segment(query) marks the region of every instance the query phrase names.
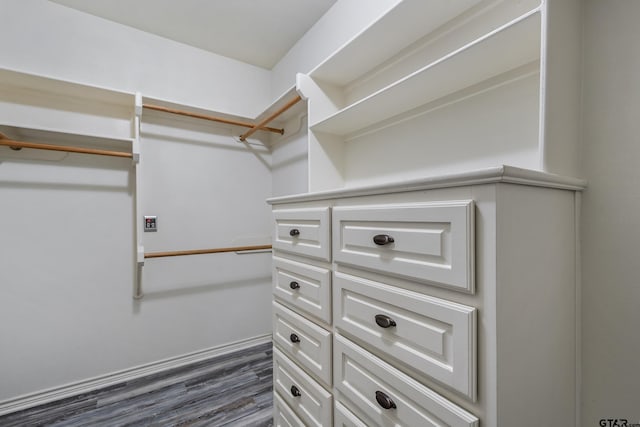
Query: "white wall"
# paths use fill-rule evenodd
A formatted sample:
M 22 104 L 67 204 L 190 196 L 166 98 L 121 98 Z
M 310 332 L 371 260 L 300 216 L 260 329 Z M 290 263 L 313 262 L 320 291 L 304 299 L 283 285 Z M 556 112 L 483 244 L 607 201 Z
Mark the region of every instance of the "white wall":
M 207 255 L 146 261 L 143 274 L 144 299 L 133 301 L 135 246 L 133 205 L 134 181 L 130 160 L 81 155 L 39 155 L 0 149 L 0 402 L 165 359 L 270 334 L 270 257 L 269 253 Z M 269 101 L 269 72 L 68 9 L 44 0 L 9 0 L 0 2 L 0 67 L 13 69 L 127 91 L 251 117 L 260 112 Z M 143 214 L 159 216 L 159 232 L 145 235 L 145 250 L 154 251 L 203 248 L 267 242 L 270 231 L 269 207 L 264 200 L 271 195 L 270 153 L 262 147 L 238 144 L 231 136 L 239 131 L 192 119 L 182 119 L 146 110 L 143 115 Z M 3 112 L 14 111 L 22 124 L 47 122 L 41 116 L 51 114 L 57 118 L 54 108 L 75 108 L 57 104 L 65 95 L 34 102 L 40 92 L 12 90 L 1 94 Z M 128 124 L 101 107 L 84 110 L 87 120 L 102 124 L 99 134 L 106 135 L 112 128 L 126 135 Z M 59 120 L 52 124 L 58 130 L 72 124 Z M 0 123 L 6 122 L 10 114 L 1 114 Z M 87 124 L 77 127 L 91 132 Z
M 284 125 L 285 133 L 283 136 L 271 135 L 272 169 L 272 196 L 274 197 L 295 194 L 308 193 L 308 131 L 307 114 L 305 113 L 291 119 Z
M 640 251 L 640 103 L 638 76 L 640 72 L 639 27 L 640 2 L 633 0 L 584 0 L 583 80 L 583 168 L 589 183 L 583 199 L 582 234 L 583 326 L 583 367 L 582 426 L 597 426 L 602 418 L 625 418 L 631 423 L 640 423 L 640 362 L 640 335 L 637 330 L 640 323 L 640 282 L 638 270 Z
M 2 23 L 0 27 L 0 67 L 131 92 L 140 91 L 143 95 L 247 117 L 256 117 L 270 102 L 270 75 L 269 71 L 121 25 L 44 0 L 2 0 L 0 4 Z
M 0 157 L 0 235 L 0 281 L 2 288 L 0 307 L 0 401 L 22 395 L 270 333 L 270 254 L 224 254 L 147 260 L 143 272 L 144 299 L 132 300 L 134 269 L 132 174 L 129 160 L 72 155 L 53 161 L 22 161 Z M 148 119 L 143 126 L 143 176 L 144 214 L 159 215 L 159 232 L 144 234 L 146 251 L 180 250 L 234 245 L 236 240 L 244 237 L 248 242 L 265 243 L 269 230 L 269 211 L 264 201 L 270 190 L 269 153 L 248 151 L 232 140 L 227 132 L 202 128 L 178 129 L 163 119 Z

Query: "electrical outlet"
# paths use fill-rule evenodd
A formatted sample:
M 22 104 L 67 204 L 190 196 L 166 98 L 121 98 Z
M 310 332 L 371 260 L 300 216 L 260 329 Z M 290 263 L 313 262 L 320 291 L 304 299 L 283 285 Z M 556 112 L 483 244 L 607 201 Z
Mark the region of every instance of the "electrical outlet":
M 157 230 L 157 216 L 144 216 L 144 231 L 147 232 L 156 232 Z

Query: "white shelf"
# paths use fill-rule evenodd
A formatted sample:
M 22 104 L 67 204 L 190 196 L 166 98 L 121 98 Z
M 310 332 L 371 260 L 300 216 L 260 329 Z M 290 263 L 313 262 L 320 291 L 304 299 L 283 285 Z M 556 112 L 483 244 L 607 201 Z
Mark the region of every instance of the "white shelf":
M 123 106 L 129 108 L 133 108 L 134 98 L 134 94 L 123 92 L 101 87 L 81 84 L 52 78 L 45 76 L 26 73 L 18 71 L 0 68 L 0 87 L 3 91 L 12 88 L 27 90 L 38 93 L 58 96 L 66 98 L 73 98 L 91 101 L 96 101 L 109 104 Z
M 316 123 L 311 124 L 311 131 L 345 136 L 406 112 L 493 77 L 540 59 L 541 51 L 541 22 L 540 11 L 536 9 L 441 58 L 388 86 Z
M 244 122 L 254 122 L 252 118 L 225 113 L 209 109 L 195 105 L 189 105 L 175 102 L 160 98 L 151 97 L 142 95 L 142 100 L 143 104 L 150 104 L 159 106 L 207 116 L 212 116 Z M 197 121 L 201 119 L 165 113 L 163 112 L 158 113 L 150 109 L 145 109 L 142 116 L 144 121 L 145 115 L 162 115 L 173 120 L 190 121 Z
M 136 95 L 105 88 L 75 83 L 43 76 L 19 72 L 0 68 L 0 115 L 2 124 L 27 129 L 33 129 L 70 134 L 89 135 L 106 138 L 125 139 L 132 137 L 132 120 Z
M 197 106 L 180 104 L 162 99 L 143 96 L 143 104 L 150 104 L 197 114 L 252 124 L 258 123 L 281 108 L 298 94 L 294 85 L 270 104 L 259 114 L 253 118 L 224 113 L 203 108 Z M 285 124 L 294 117 L 297 117 L 306 112 L 306 102 L 300 101 L 280 115 L 266 126 L 274 128 L 285 128 Z M 253 141 L 258 140 L 260 145 L 270 145 L 270 136 L 280 137 L 280 134 L 263 131 L 260 131 L 249 138 L 250 143 L 254 143 Z M 145 115 L 149 117 L 154 115 L 167 117 L 171 117 L 172 120 L 185 121 L 197 121 L 201 119 L 155 112 L 150 109 L 146 109 L 143 114 L 143 122 Z M 249 130 L 247 127 L 230 124 L 224 124 L 220 126 L 231 127 L 235 135 L 238 136 Z M 206 124 L 211 122 L 202 121 Z
M 0 131 L 13 139 L 20 140 L 26 140 L 31 142 L 44 143 L 61 144 L 91 148 L 98 148 L 122 145 L 128 145 L 133 143 L 134 138 L 104 137 L 106 136 L 87 133 L 63 132 L 54 129 L 34 128 L 26 128 L 13 126 L 10 124 L 0 122 Z
M 481 2 L 481 0 L 404 0 L 385 15 L 359 33 L 308 74 L 313 78 L 340 86 L 345 85 L 349 83 L 388 59 L 398 52 L 450 20 Z
M 253 121 L 255 122 L 259 122 L 269 116 L 282 107 L 293 98 L 298 95 L 295 85 L 293 85 L 263 110 Z M 277 117 L 269 126 L 273 126 L 278 123 L 282 124 L 298 116 L 306 111 L 306 102 L 302 100 Z

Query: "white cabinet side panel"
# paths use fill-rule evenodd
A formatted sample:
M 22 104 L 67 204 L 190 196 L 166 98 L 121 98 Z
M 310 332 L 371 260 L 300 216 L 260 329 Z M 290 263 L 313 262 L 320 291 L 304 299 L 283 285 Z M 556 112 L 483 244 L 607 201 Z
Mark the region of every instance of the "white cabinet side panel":
M 575 306 L 576 302 L 574 203 L 574 192 L 504 184 L 498 186 L 497 258 L 498 262 L 497 289 L 497 369 L 498 415 L 501 425 L 517 425 L 526 420 L 535 420 L 537 425 L 575 425 L 576 374 Z

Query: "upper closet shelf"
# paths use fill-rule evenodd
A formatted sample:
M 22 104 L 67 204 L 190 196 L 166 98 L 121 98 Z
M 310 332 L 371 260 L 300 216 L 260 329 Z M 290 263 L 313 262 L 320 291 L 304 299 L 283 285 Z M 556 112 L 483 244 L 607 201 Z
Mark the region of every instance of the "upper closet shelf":
M 253 120 L 247 118 L 234 115 L 217 112 L 192 106 L 185 106 L 181 104 L 177 104 L 172 102 L 146 96 L 142 98 L 142 104 L 144 109 L 158 111 L 184 117 L 188 117 L 197 119 L 204 120 L 235 126 L 242 128 L 252 128 L 254 125 Z M 265 127 L 261 130 L 267 130 L 272 132 L 281 133 L 281 129 L 269 127 Z
M 404 113 L 444 97 L 450 94 L 540 59 L 541 49 L 540 31 L 541 21 L 539 10 L 536 9 L 437 60 L 388 86 L 338 111 L 326 118 L 310 125 L 312 131 L 345 136 Z
M 263 110 L 254 120 L 257 123 L 265 119 L 281 110 L 297 96 L 299 95 L 296 89 L 295 85 L 293 85 Z M 295 117 L 306 112 L 306 106 L 304 102 L 298 102 L 281 113 L 273 122 L 275 124 L 279 124 L 281 125 Z
M 85 135 L 89 137 L 120 139 L 125 140 L 133 138 L 131 122 L 135 103 L 135 95 L 105 88 L 82 84 L 0 68 L 0 124 L 22 128 L 78 135 Z
M 414 0 L 404 0 L 375 22 L 368 27 L 364 29 L 308 74 L 312 77 L 339 86 L 344 86 L 393 56 L 398 52 L 451 19 L 461 14 L 481 2 L 481 0 L 440 0 L 436 1 Z
M 96 86 L 80 84 L 39 75 L 32 74 L 1 68 L 0 69 L 0 90 L 7 95 L 16 90 L 27 90 L 34 93 L 46 94 L 49 96 L 58 96 L 66 98 L 72 98 L 78 101 L 82 100 L 100 102 L 108 104 L 132 107 L 134 103 L 134 94 Z
M 186 108 L 182 105 L 159 99 L 147 97 L 143 97 L 142 101 L 144 109 L 158 111 L 175 115 L 221 123 L 237 127 L 234 131 L 238 131 L 239 141 L 244 141 L 258 131 L 268 132 L 282 135 L 286 131 L 278 125 L 295 114 L 299 114 L 305 110 L 304 103 L 298 103 L 301 99 L 293 87 L 271 104 L 259 115 L 253 119 L 212 111 L 190 106 Z

